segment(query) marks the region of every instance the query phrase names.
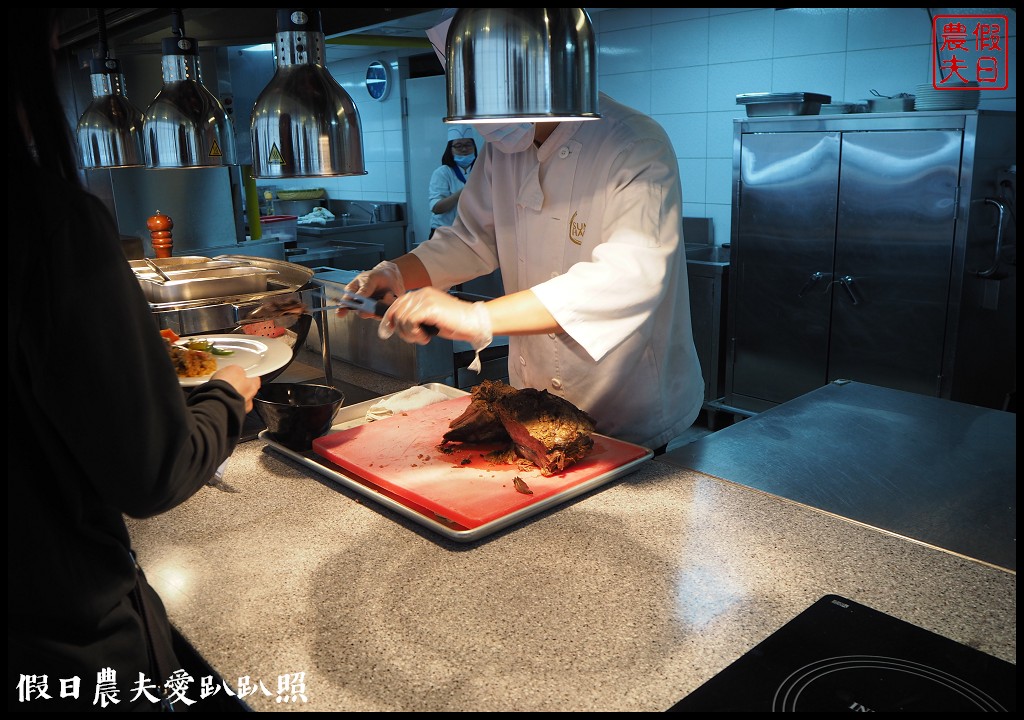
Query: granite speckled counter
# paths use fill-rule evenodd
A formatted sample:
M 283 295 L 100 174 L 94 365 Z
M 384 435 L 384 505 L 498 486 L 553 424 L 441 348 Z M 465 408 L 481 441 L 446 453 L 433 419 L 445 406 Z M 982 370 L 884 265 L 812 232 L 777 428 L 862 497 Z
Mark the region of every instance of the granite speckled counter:
M 606 486 L 472 544 L 452 542 L 316 474 L 255 440 L 239 446 L 227 465 L 224 487 L 206 487 L 177 509 L 152 519 L 128 521 L 139 558 L 181 632 L 232 686 L 242 676 L 267 688 L 245 699 L 256 711 L 665 711 L 826 594 L 838 594 L 1012 663 L 1016 662 L 1016 575 L 654 458 Z M 305 702 L 277 702 L 277 679 L 303 672 Z

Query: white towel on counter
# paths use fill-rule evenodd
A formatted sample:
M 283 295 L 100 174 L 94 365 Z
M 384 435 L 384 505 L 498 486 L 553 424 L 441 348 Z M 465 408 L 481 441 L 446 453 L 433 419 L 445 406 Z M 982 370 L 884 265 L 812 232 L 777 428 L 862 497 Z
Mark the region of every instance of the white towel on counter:
M 313 224 L 322 225 L 326 225 L 327 222 L 335 219 L 335 215 L 330 211 L 323 207 L 316 207 L 309 213 L 299 217 L 296 222 L 300 225 L 309 225 Z
M 417 409 L 450 399 L 448 396 L 438 391 L 421 386 L 414 386 L 385 398 L 371 406 L 366 413 L 366 420 L 371 421 L 387 418 L 399 413 Z

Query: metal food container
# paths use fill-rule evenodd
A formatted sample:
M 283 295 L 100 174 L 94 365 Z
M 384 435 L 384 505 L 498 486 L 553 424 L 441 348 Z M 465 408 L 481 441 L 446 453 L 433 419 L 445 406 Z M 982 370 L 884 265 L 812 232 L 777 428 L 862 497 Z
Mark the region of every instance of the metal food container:
M 265 292 L 268 287 L 268 277 L 279 274 L 277 270 L 237 260 L 210 260 L 206 258 L 192 257 L 162 259 L 157 264 L 172 280 L 166 281 L 141 261 L 131 261 L 131 265 L 149 303 L 173 303 L 229 296 L 234 296 Z M 172 259 L 179 262 L 166 262 Z
M 867 100 L 868 112 L 875 113 L 900 112 L 907 112 L 915 110 L 915 98 L 911 96 L 909 97 L 873 98 Z
M 831 103 L 831 96 L 816 93 L 798 92 L 790 93 L 757 93 L 741 94 L 736 96 L 737 104 L 746 106 L 747 117 L 818 115 L 823 104 Z
M 837 103 L 833 103 L 823 104 L 820 109 L 820 115 L 833 114 L 849 114 L 862 111 L 862 109 L 857 104 L 845 102 L 841 102 Z

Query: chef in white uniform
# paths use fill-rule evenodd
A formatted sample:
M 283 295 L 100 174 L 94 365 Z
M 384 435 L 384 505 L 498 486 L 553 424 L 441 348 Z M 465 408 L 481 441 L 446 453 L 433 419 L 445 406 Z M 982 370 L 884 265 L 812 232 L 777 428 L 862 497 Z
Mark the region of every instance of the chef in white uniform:
M 693 424 L 703 403 L 703 381 L 693 340 L 682 228 L 682 195 L 677 160 L 668 136 L 654 120 L 601 94 L 598 121 L 475 126 L 487 141 L 459 202 L 457 220 L 407 254 L 359 275 L 347 288 L 352 291 L 395 300 L 381 323 L 382 338 L 395 333 L 408 342 L 424 344 L 431 339 L 422 326 L 435 325 L 441 337 L 466 341 L 479 353 L 497 335 L 509 336 L 509 381 L 515 387 L 545 389 L 568 400 L 595 418 L 597 432 L 658 450 Z M 451 287 L 499 268 L 506 295 L 484 302 L 468 303 L 446 292 Z

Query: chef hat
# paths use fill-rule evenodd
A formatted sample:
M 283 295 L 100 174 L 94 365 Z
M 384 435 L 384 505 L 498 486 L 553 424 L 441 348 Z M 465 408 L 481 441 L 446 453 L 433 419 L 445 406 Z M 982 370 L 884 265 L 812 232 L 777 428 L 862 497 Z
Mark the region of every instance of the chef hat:
M 448 127 L 447 135 L 448 141 L 454 141 L 466 138 L 472 138 L 472 129 L 470 125 L 454 124 Z

